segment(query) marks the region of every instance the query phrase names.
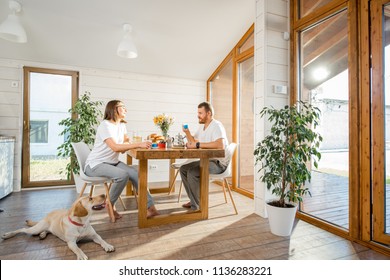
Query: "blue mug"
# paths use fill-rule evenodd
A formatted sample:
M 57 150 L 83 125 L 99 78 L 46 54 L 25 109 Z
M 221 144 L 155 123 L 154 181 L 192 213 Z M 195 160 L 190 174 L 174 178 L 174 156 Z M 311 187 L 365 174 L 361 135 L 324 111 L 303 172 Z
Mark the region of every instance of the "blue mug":
M 188 129 L 188 124 L 184 124 L 183 127 L 184 129 Z

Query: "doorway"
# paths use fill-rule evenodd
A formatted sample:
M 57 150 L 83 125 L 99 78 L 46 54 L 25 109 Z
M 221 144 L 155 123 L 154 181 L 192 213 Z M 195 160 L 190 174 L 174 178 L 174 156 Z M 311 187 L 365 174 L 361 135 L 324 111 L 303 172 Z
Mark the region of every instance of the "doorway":
M 297 216 L 303 220 L 324 228 L 341 236 L 355 240 L 363 241 L 367 245 L 389 252 L 390 244 L 390 73 L 390 0 L 339 1 L 317 0 L 319 1 L 297 0 L 291 2 L 291 12 L 293 34 L 292 39 L 292 102 L 299 100 L 309 101 L 321 108 L 322 114 L 320 127 L 324 140 L 320 147 L 322 154 L 319 168 L 312 168 L 312 180 L 309 186 L 312 196 L 303 201 Z
M 57 157 L 57 147 L 64 142 L 64 136 L 58 136 L 63 128 L 57 124 L 63 119 L 69 117 L 70 113 L 68 111 L 76 101 L 78 94 L 78 72 L 30 67 L 24 67 L 23 128 L 22 178 L 22 187 L 37 187 L 73 184 L 72 180 L 68 180 L 64 171 L 69 159 L 66 159 Z

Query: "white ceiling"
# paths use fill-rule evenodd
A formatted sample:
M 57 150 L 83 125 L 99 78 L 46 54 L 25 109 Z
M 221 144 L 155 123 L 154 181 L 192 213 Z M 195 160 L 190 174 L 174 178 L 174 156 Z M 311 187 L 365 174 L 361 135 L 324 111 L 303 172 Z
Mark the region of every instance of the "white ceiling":
M 75 66 L 108 69 L 123 71 L 203 80 L 207 79 L 255 20 L 255 0 L 17 0 L 22 6 L 21 20 L 27 32 L 28 42 L 24 44 L 13 43 L 0 39 L 0 58 L 7 58 Z M 130 23 L 133 28 L 132 34 L 138 50 L 138 58 L 134 59 L 119 58 L 116 54 L 116 49 L 123 35 L 122 27 L 123 23 Z M 0 0 L 0 22 L 4 21 L 9 13 L 8 0 Z

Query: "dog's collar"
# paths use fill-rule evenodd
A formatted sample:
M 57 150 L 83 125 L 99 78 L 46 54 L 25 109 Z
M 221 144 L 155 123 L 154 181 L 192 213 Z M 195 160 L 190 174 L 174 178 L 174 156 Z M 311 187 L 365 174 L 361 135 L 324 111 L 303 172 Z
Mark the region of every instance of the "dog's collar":
M 80 223 L 73 221 L 70 217 L 69 215 L 68 218 L 69 222 L 70 222 L 75 225 L 78 226 L 83 226 L 85 225 Z

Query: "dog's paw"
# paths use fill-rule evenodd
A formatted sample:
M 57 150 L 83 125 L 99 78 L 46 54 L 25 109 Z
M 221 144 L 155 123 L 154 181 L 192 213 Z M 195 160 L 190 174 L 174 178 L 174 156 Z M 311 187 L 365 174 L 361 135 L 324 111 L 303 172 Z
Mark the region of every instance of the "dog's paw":
M 77 259 L 80 260 L 88 260 L 87 254 L 86 256 L 84 253 L 81 253 L 77 255 Z
M 37 222 L 31 220 L 27 220 L 25 221 L 27 226 L 31 227 L 37 224 Z
M 1 235 L 2 240 L 3 239 L 7 239 L 13 236 L 14 235 L 12 235 L 9 233 L 5 233 Z
M 106 252 L 111 252 L 115 251 L 115 250 L 114 246 L 113 246 L 109 244 L 107 244 L 107 245 L 103 247 Z
M 42 240 L 46 238 L 48 233 L 47 231 L 44 231 L 39 234 L 39 239 Z

